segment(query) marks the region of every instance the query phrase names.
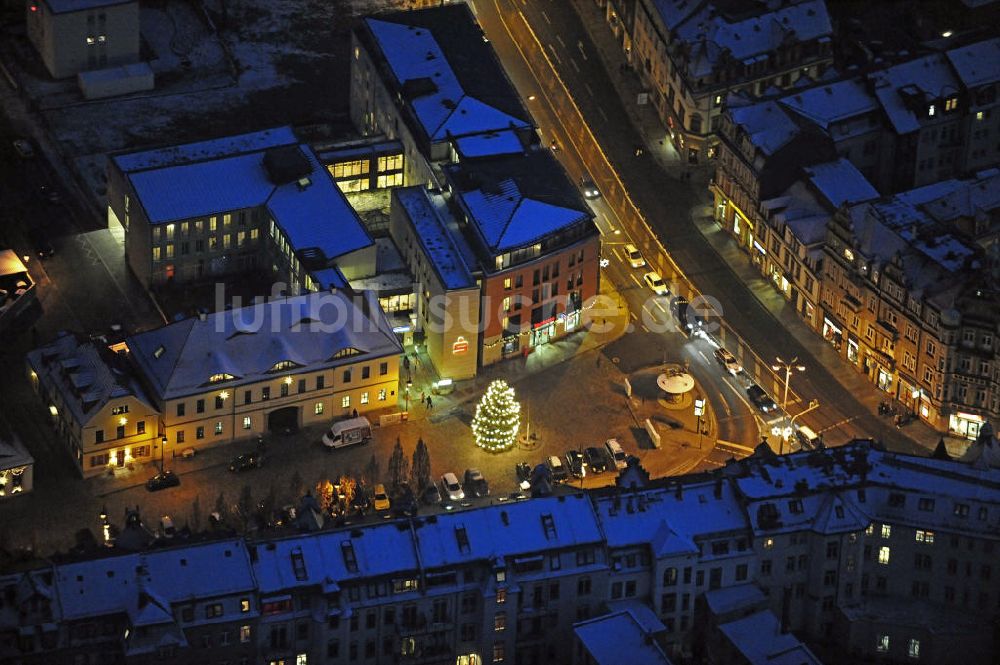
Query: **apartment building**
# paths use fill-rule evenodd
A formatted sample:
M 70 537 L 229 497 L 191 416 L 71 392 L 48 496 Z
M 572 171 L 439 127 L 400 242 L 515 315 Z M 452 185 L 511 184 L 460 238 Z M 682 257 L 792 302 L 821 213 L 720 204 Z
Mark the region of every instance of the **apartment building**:
M 50 422 L 82 475 L 89 476 L 107 472 L 109 468 L 116 468 L 153 459 L 155 447 L 159 441 L 159 413 L 153 401 L 133 374 L 125 361 L 106 346 L 72 333 L 62 333 L 52 341 L 26 354 L 26 367 L 30 382 L 48 414 Z
M 53 78 L 59 79 L 74 76 L 82 72 L 138 62 L 140 52 L 140 3 L 136 0 L 30 0 L 26 3 L 26 26 L 29 40 L 42 57 L 42 61 Z
M 679 153 L 691 164 L 713 157 L 722 115 L 729 95 L 735 93 L 754 98 L 801 86 L 802 82 L 818 80 L 832 63 L 832 29 L 825 3 L 821 0 L 782 3 L 776 7 L 762 3 L 721 3 L 638 0 L 632 32 L 632 65 L 649 88 L 651 99 Z
M 946 181 L 876 201 L 845 208 L 833 216 L 826 245 L 823 282 L 824 335 L 844 357 L 905 408 L 939 430 L 974 440 L 983 424 L 1000 416 L 1000 359 L 998 355 L 1000 273 L 995 244 L 989 253 L 961 234 L 952 220 L 942 223 L 924 210 L 939 208 L 933 202 L 948 199 L 958 189 L 975 190 L 974 184 Z
M 403 351 L 374 294 L 364 293 L 352 297 L 342 291 L 309 293 L 187 319 L 127 338 L 123 348 L 159 414 L 159 433 L 171 449 L 207 446 L 323 422 L 346 416 L 393 409 L 398 402 L 399 355 Z
M 528 137 L 534 137 L 534 129 L 528 113 L 467 4 L 463 2 L 414 11 L 392 13 L 362 19 L 352 31 L 351 94 L 351 116 L 356 128 L 364 134 L 383 134 L 391 140 L 401 141 L 404 147 L 404 185 L 442 186 L 437 166 L 453 160 L 453 139 L 509 131 Z
M 288 285 L 288 292 L 324 290 L 330 286 L 328 271 L 335 269 L 348 279 L 373 275 L 376 266 L 373 241 L 329 173 L 309 147 L 299 142 L 289 126 L 201 142 L 116 155 L 108 161 L 108 219 L 111 232 L 123 238 L 126 259 L 131 270 L 145 286 L 158 286 L 197 281 L 262 269 Z
M 705 628 L 717 627 L 738 651 L 765 645 L 796 650 L 802 663 L 812 653 L 824 662 L 857 663 L 879 660 L 975 665 L 994 662 L 993 617 L 1000 607 L 1000 585 L 993 570 L 1000 531 L 1000 470 L 983 465 L 887 453 L 870 441 L 856 441 L 839 448 L 777 456 L 766 447 L 711 474 L 671 478 L 655 483 L 489 505 L 243 544 L 229 540 L 58 565 L 2 578 L 15 602 L 23 602 L 36 584 L 51 600 L 48 620 L 0 608 L 0 649 L 23 662 L 63 662 L 48 654 L 65 654 L 66 641 L 20 640 L 17 635 L 74 634 L 107 653 L 103 662 L 123 662 L 134 641 L 155 636 L 167 649 L 165 658 L 207 659 L 205 638 L 191 639 L 196 626 L 211 634 L 212 658 L 259 663 L 401 663 L 570 662 L 599 652 L 588 620 L 604 617 L 613 625 L 625 610 L 671 659 L 703 653 Z M 808 642 L 808 649 L 780 633 L 745 642 L 747 626 L 792 633 Z M 698 618 L 706 605 L 715 624 Z M 160 585 L 164 572 L 173 573 L 171 586 Z M 149 628 L 140 636 L 135 629 L 140 617 Z M 249 637 L 249 648 L 230 630 Z

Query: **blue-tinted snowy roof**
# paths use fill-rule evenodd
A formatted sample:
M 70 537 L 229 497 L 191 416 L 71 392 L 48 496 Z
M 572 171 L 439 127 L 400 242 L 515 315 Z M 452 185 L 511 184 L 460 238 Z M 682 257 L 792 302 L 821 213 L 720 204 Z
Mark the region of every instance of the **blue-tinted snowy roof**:
M 812 87 L 781 98 L 779 103 L 807 118 L 825 129 L 834 123 L 878 110 L 879 106 L 877 99 L 870 93 L 861 79 L 855 78 Z
M 809 180 L 823 195 L 832 206 L 836 208 L 846 203 L 855 203 L 878 198 L 879 194 L 858 169 L 848 160 L 842 158 L 835 161 L 813 165 L 804 169 Z
M 800 131 L 799 127 L 779 104 L 773 101 L 767 101 L 734 108 L 729 111 L 734 123 L 742 127 L 750 137 L 752 143 L 756 146 L 766 155 L 772 155 L 794 138 Z
M 401 349 L 376 299 L 370 294 L 359 294 L 358 298 L 370 298 L 370 317 L 366 317 L 358 303 L 341 291 L 335 294 L 322 292 L 277 299 L 269 302 L 211 314 L 204 321 L 194 317 L 128 338 L 127 344 L 132 357 L 144 372 L 151 386 L 162 400 L 205 391 L 209 377 L 218 374 L 232 374 L 233 380 L 218 384 L 222 388 L 265 380 L 278 362 L 291 361 L 297 367 L 285 373 L 308 372 L 369 358 L 400 354 Z M 336 353 L 350 347 L 363 353 L 340 360 L 333 357 Z
M 345 288 L 349 285 L 346 279 L 338 268 L 334 267 L 312 271 L 310 275 L 317 286 L 317 290 L 328 290 L 332 288 Z
M 719 629 L 751 665 L 822 665 L 821 661 L 796 637 L 792 633 L 783 631 L 777 617 L 769 610 L 763 610 L 743 618 L 720 625 Z
M 631 665 L 671 665 L 671 661 L 652 635 L 666 629 L 657 619 L 656 631 L 652 631 L 640 623 L 630 608 L 616 611 L 588 620 L 574 624 L 574 632 L 590 656 L 590 660 L 597 665 L 620 665 L 625 662 Z
M 117 5 L 128 4 L 134 2 L 138 4 L 138 0 L 44 0 L 45 3 L 54 14 L 93 10 Z
M 944 55 L 936 53 L 874 72 L 868 76 L 874 82 L 876 96 L 897 133 L 904 134 L 920 129 L 922 120 L 936 120 L 936 116 L 929 116 L 928 105 L 936 102 L 939 107 L 935 112 L 939 114 L 944 112 L 943 104 L 940 100 L 957 95 L 961 85 Z M 914 102 L 906 102 L 911 96 Z
M 442 216 L 449 214 L 441 196 L 436 194 L 432 195 L 422 186 L 395 189 L 392 194 L 405 210 L 415 229 L 417 238 L 436 273 L 448 290 L 472 288 L 476 283 L 456 244 L 456 240 L 449 231 Z M 432 196 L 437 200 L 432 202 Z
M 313 169 L 309 177 L 310 185 L 303 187 L 294 182 L 274 187 L 266 206 L 275 221 L 284 231 L 294 249 L 298 251 L 314 248 L 321 250 L 326 259 L 330 259 L 372 245 L 373 241 L 344 195 L 334 182 L 328 171 L 321 165 L 312 151 L 304 148 L 304 153 Z
M 263 151 L 269 148 L 297 144 L 298 140 L 289 125 L 276 128 L 193 143 L 163 147 L 115 155 L 111 157 L 112 162 L 124 173 L 210 160 L 240 154 Z
M 68 620 L 134 611 L 137 597 L 141 590 L 166 603 L 188 602 L 244 592 L 249 596 L 255 586 L 246 549 L 241 539 L 186 546 L 182 548 L 150 551 L 145 553 L 114 557 L 61 565 L 57 568 L 55 583 L 64 619 Z M 147 573 L 140 580 L 136 570 L 143 563 Z M 234 620 L 230 617 L 220 620 Z
M 970 88 L 975 88 L 983 85 L 1000 81 L 1000 37 L 994 38 L 951 50 L 946 53 L 947 57 L 954 67 L 963 83 Z
M 526 121 L 506 113 L 466 92 L 437 40 L 430 30 L 408 25 L 368 17 L 365 21 L 400 86 L 423 79 L 431 82 L 434 88 L 408 102 L 428 138 L 432 141 L 444 140 L 449 136 L 459 136 L 529 126 Z
M 461 156 L 469 158 L 498 155 L 523 153 L 525 149 L 520 138 L 515 131 L 511 130 L 493 132 L 460 138 L 456 141 L 457 149 Z
M 735 610 L 752 606 L 758 603 L 766 603 L 767 598 L 759 587 L 752 583 L 733 585 L 707 591 L 704 597 L 705 602 L 714 615 L 727 614 Z
M 463 192 L 461 196 L 465 205 L 488 245 L 495 251 L 501 252 L 530 244 L 559 230 L 588 218 L 588 214 L 579 210 L 557 206 L 528 198 L 522 195 L 514 180 L 506 180 L 498 183 L 498 191 L 485 191 L 481 189 Z

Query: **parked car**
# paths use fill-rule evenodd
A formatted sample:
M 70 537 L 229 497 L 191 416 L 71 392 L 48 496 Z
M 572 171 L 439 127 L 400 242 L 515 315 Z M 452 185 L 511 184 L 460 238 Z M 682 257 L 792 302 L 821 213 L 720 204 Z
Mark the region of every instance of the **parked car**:
M 692 320 L 690 320 L 688 315 L 689 311 L 689 302 L 686 298 L 678 296 L 671 303 L 671 311 L 678 325 L 686 335 L 694 328 Z
M 33 227 L 28 233 L 28 239 L 31 244 L 32 250 L 41 259 L 49 258 L 54 255 L 55 249 L 50 240 L 49 234 L 43 229 L 38 227 Z
M 460 501 L 465 499 L 465 494 L 455 474 L 451 472 L 447 472 L 442 477 L 442 485 L 445 494 L 449 500 L 456 501 Z
M 580 450 L 570 450 L 565 453 L 565 458 L 570 474 L 577 478 L 583 478 L 586 474 L 586 466 L 583 454 Z
M 714 356 L 717 361 L 721 365 L 731 374 L 735 376 L 742 371 L 742 367 L 734 355 L 725 348 L 720 347 L 714 350 Z
M 773 400 L 766 393 L 761 387 L 756 384 L 751 384 L 746 390 L 748 397 L 757 408 L 764 413 L 769 413 L 777 410 L 777 406 Z
M 584 452 L 584 457 L 587 467 L 591 473 L 603 473 L 607 470 L 608 462 L 606 453 L 601 448 L 594 446 L 590 446 Z
M 664 296 L 669 294 L 669 290 L 659 274 L 653 271 L 650 271 L 645 274 L 643 278 L 646 283 L 653 291 L 657 295 Z
M 17 153 L 23 158 L 30 158 L 34 156 L 35 152 L 33 147 L 30 141 L 26 139 L 17 139 L 13 141 L 13 146 Z
M 465 471 L 464 480 L 464 486 L 467 493 L 476 497 L 484 497 L 489 495 L 489 488 L 486 480 L 478 469 L 474 468 L 470 468 Z
M 147 490 L 151 492 L 181 485 L 180 484 L 180 478 L 171 471 L 167 470 L 157 474 L 148 480 L 147 479 L 146 486 Z
M 390 509 L 391 504 L 384 485 L 380 483 L 374 486 L 374 498 L 373 503 L 376 511 L 385 511 Z
M 323 444 L 331 449 L 349 446 L 365 442 L 371 439 L 372 434 L 370 422 L 365 417 L 352 418 L 334 423 L 322 438 Z
M 531 467 L 528 463 L 522 461 L 517 463 L 515 467 L 516 475 L 520 489 L 525 490 L 530 489 Z
M 640 268 L 646 265 L 646 263 L 639 250 L 634 244 L 626 243 L 623 249 L 630 266 L 633 268 Z
M 600 191 L 590 176 L 585 175 L 581 178 L 580 183 L 581 190 L 585 198 L 590 199 L 595 199 L 600 197 L 601 195 Z
M 422 502 L 427 505 L 436 505 L 442 502 L 442 495 L 436 484 L 430 482 L 424 490 L 421 496 Z
M 262 467 L 264 463 L 264 456 L 260 453 L 249 453 L 237 456 L 230 462 L 229 469 L 232 472 L 241 472 Z
M 619 470 L 625 469 L 627 466 L 627 457 L 623 449 L 617 439 L 611 438 L 606 441 L 605 446 L 607 454 L 615 468 Z
M 546 463 L 550 470 L 553 482 L 564 482 L 569 479 L 569 473 L 566 464 L 557 456 L 551 456 L 547 458 Z

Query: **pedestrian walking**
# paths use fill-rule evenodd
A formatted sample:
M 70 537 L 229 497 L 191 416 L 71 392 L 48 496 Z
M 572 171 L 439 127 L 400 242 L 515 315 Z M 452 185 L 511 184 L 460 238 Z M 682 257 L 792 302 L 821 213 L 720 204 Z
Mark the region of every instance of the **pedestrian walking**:
M 420 396 L 420 400 L 422 403 L 426 403 L 428 397 L 426 395 L 425 391 L 421 391 Z
M 428 410 L 432 410 L 433 405 L 431 396 L 429 394 L 426 399 L 426 402 Z
M 409 371 L 410 367 L 409 355 L 404 355 L 403 364 L 405 370 Z

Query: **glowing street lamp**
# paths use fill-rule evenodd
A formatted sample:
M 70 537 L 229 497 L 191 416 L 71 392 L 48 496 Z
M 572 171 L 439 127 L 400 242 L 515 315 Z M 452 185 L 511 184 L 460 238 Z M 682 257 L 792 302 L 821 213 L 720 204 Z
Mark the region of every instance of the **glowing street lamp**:
M 806 370 L 805 366 L 796 364 L 798 360 L 797 356 L 787 363 L 779 357 L 776 357 L 777 364 L 772 365 L 772 368 L 775 372 L 784 371 L 785 375 L 782 405 L 782 410 L 787 413 L 787 401 L 790 378 L 792 371 L 796 370 L 801 372 Z

